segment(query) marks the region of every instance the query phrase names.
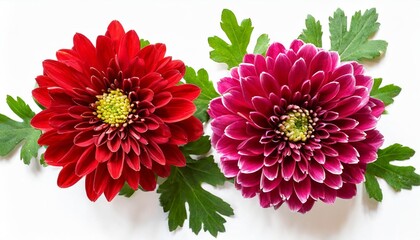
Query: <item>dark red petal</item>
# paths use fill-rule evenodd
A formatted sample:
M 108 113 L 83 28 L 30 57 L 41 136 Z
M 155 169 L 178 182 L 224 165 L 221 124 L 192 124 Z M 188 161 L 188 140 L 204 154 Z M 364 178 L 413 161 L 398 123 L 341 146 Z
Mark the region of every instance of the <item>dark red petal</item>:
M 102 164 L 99 164 L 94 173 L 94 185 L 93 187 L 95 192 L 99 193 L 97 194 L 102 194 L 104 191 L 108 183 L 108 181 L 111 181 L 109 174 L 107 170 L 107 165 L 104 163 L 100 163 Z
M 176 98 L 183 98 L 192 101 L 196 99 L 200 94 L 200 88 L 195 85 L 191 84 L 183 84 L 175 86 L 174 86 L 170 88 L 166 89 L 171 92 L 172 96 Z
M 140 178 L 139 183 L 143 190 L 148 191 L 153 191 L 156 187 L 156 178 L 153 172 L 147 169 L 143 168 L 142 168 L 140 172 Z
M 114 46 L 114 52 L 117 53 L 119 49 L 118 49 L 120 44 L 119 44 L 122 37 L 124 36 L 125 32 L 121 23 L 115 20 L 108 25 L 107 31 L 105 35 L 111 39 Z
M 135 171 L 134 171 L 131 169 L 126 168 L 123 173 L 124 177 L 124 180 L 125 178 L 127 183 L 133 190 L 137 190 L 139 187 L 139 182 L 140 176 L 139 172 Z
M 185 99 L 173 98 L 168 104 L 161 108 L 157 109 L 156 110 L 155 114 L 161 118 L 164 122 L 171 123 L 176 122 L 187 119 L 188 118 L 193 115 L 196 110 L 196 108 L 194 104 L 190 101 Z
M 77 175 L 82 177 L 92 172 L 98 166 L 98 162 L 95 158 L 95 155 L 94 146 L 91 147 L 87 149 L 84 149 L 84 151 L 81 155 L 77 162 L 75 169 L 75 172 Z
M 150 158 L 161 165 L 165 165 L 166 163 L 166 159 L 164 154 L 162 150 L 158 144 L 157 144 L 153 141 L 151 141 L 147 147 L 147 149 L 150 155 Z
M 94 173 L 92 173 L 87 175 L 85 181 L 85 185 L 86 193 L 89 199 L 94 202 L 98 199 L 101 194 L 101 193 L 96 192 L 94 189 Z
M 54 81 L 58 86 L 71 92 L 75 88 L 83 88 L 90 84 L 90 79 L 86 76 L 85 76 L 64 64 L 57 61 L 51 60 L 45 60 L 43 63 L 44 73 Z
M 122 173 L 125 160 L 125 154 L 120 151 L 118 152 L 113 154 L 110 159 L 107 163 L 107 168 L 110 175 L 113 179 L 117 179 L 120 178 Z
M 173 165 L 179 167 L 183 167 L 186 165 L 186 161 L 185 157 L 181 151 L 178 146 L 169 144 L 165 144 L 167 145 L 162 145 L 161 148 L 165 156 L 166 160 L 166 164 L 171 165 Z
M 104 70 L 109 66 L 111 59 L 115 57 L 116 52 L 114 50 L 113 44 L 112 40 L 108 37 L 104 36 L 98 36 L 96 42 L 96 47 L 97 49 L 96 54 L 99 66 L 102 68 L 98 70 Z
M 130 30 L 122 37 L 120 43 L 117 55 L 118 55 L 119 64 L 120 64 L 123 71 L 127 69 L 132 59 L 136 56 L 140 49 L 139 38 L 135 31 L 131 30 Z
M 161 92 L 156 94 L 153 98 L 152 102 L 153 104 L 156 108 L 160 108 L 167 105 L 172 99 L 173 98 L 171 93 L 166 91 L 165 92 Z
M 51 98 L 48 93 L 48 89 L 46 88 L 37 88 L 32 91 L 32 95 L 36 100 L 39 103 L 43 106 L 47 108 L 51 106 Z
M 96 49 L 88 38 L 82 34 L 78 33 L 77 32 L 74 36 L 73 41 L 74 45 L 73 49 L 76 51 L 80 58 L 81 59 L 83 59 L 87 71 L 90 67 L 97 67 Z
M 110 201 L 117 195 L 123 186 L 125 182 L 123 178 L 119 178 L 121 179 L 111 180 L 109 180 L 107 185 L 104 191 L 104 194 L 107 200 Z
M 342 172 L 343 167 L 340 161 L 335 157 L 328 157 L 326 160 L 326 161 L 323 166 L 324 166 L 324 170 L 325 169 L 329 172 L 335 174 L 341 174 Z
M 76 163 L 71 163 L 63 167 L 58 176 L 57 182 L 58 186 L 62 188 L 66 188 L 71 186 L 78 182 L 81 178 L 81 177 L 75 174 L 75 169 Z

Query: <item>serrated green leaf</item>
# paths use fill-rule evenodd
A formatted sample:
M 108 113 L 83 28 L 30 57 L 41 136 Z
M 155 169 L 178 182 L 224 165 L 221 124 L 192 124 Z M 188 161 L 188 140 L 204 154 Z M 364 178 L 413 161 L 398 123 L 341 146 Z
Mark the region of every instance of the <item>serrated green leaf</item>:
M 168 224 L 171 231 L 175 230 L 178 227 L 182 227 L 187 217 L 185 202 L 189 207 L 189 226 L 196 235 L 202 230 L 207 231 L 211 234 L 216 237 L 219 232 L 225 232 L 224 224 L 226 221 L 222 216 L 229 216 L 233 215 L 233 210 L 228 203 L 225 202 L 220 198 L 203 189 L 201 183 L 207 183 L 213 186 L 222 185 L 226 180 L 211 156 L 197 160 L 188 159 L 186 167 L 182 168 L 172 167 L 170 175 L 166 181 L 160 185 L 157 191 L 160 195 L 160 202 L 165 212 L 169 212 L 168 217 Z
M 181 149 L 184 154 L 200 155 L 205 154 L 210 151 L 211 145 L 209 136 L 202 136 L 201 138 L 196 141 L 188 143 L 189 144 L 184 145 Z
M 314 17 L 312 15 L 308 15 L 308 16 L 305 22 L 306 27 L 298 38 L 305 42 L 306 43 L 311 43 L 318 47 L 322 47 L 322 36 L 323 32 L 322 31 L 322 27 L 320 23 L 320 21 L 316 21 Z
M 254 54 L 258 54 L 265 55 L 267 50 L 269 46 L 269 42 L 270 40 L 267 34 L 261 34 L 258 38 L 256 44 L 256 45 L 253 52 Z
M 11 152 L 19 143 L 23 142 L 23 144 L 20 153 L 20 158 L 23 160 L 25 164 L 29 164 L 32 158 L 36 158 L 38 156 L 38 152 L 39 146 L 37 142 L 41 134 L 41 131 L 35 129 L 30 125 L 30 121 L 35 114 L 25 102 L 20 98 L 18 96 L 16 101 L 11 96 L 7 96 L 6 101 L 12 111 L 24 121 L 20 122 L 15 121 L 4 115 L 0 114 L 0 142 L 3 144 L 0 144 L 0 156 L 5 156 Z
M 150 45 L 150 41 L 144 39 L 140 39 L 140 47 L 143 48 L 149 45 Z
M 348 61 L 353 60 L 358 61 L 366 59 L 369 60 L 378 57 L 386 51 L 388 45 L 386 41 L 380 40 L 369 40 L 378 30 L 380 25 L 377 21 L 378 15 L 375 8 L 367 10 L 362 15 L 360 11 L 356 12 L 352 17 L 349 30 L 347 30 L 347 18 L 341 9 L 337 9 L 333 16 L 329 18 L 330 35 L 331 45 L 331 50 L 337 51 L 340 55 L 342 61 Z
M 196 111 L 194 115 L 198 118 L 203 122 L 207 122 L 209 120 L 209 116 L 207 112 L 209 102 L 214 98 L 218 97 L 219 95 L 215 90 L 212 81 L 210 81 L 207 71 L 204 69 L 199 69 L 197 74 L 193 68 L 186 66 L 186 72 L 184 78 L 187 83 L 193 84 L 197 86 L 202 90 L 198 98 L 193 102 L 196 106 Z
M 402 189 L 412 189 L 413 186 L 420 186 L 420 176 L 415 172 L 415 168 L 411 166 L 398 166 L 390 164 L 390 162 L 395 161 L 402 161 L 406 160 L 410 158 L 415 154 L 414 150 L 408 147 L 403 146 L 399 144 L 394 144 L 386 148 L 378 150 L 378 157 L 376 161 L 371 163 L 367 165 L 366 174 L 370 178 L 374 177 L 378 177 L 384 179 L 394 190 L 399 191 Z M 366 185 L 369 185 L 369 190 L 368 192 L 370 197 L 377 199 L 380 193 L 382 194 L 379 184 L 372 182 L 372 179 L 367 179 Z
M 119 193 L 120 196 L 124 196 L 128 198 L 132 196 L 135 192 L 137 190 L 133 190 L 127 183 L 124 183 L 124 185 L 121 189 Z
M 365 175 L 365 184 L 366 190 L 368 194 L 369 198 L 372 198 L 379 202 L 381 202 L 383 198 L 383 195 L 381 189 L 377 180 L 376 177 L 371 174 L 367 173 Z
M 47 167 L 48 165 L 45 161 L 44 153 L 42 154 L 41 155 L 39 161 L 40 165 L 44 167 Z
M 393 84 L 391 84 L 381 87 L 382 79 L 380 78 L 375 78 L 374 80 L 374 84 L 370 93 L 370 96 L 374 98 L 378 99 L 384 102 L 385 106 L 387 106 L 393 103 L 396 96 L 398 96 L 401 91 L 401 88 Z
M 250 19 L 244 19 L 241 23 L 241 25 L 239 25 L 236 17 L 233 12 L 227 9 L 222 10 L 221 22 L 220 24 L 223 31 L 224 31 L 230 42 L 229 44 L 218 36 L 210 37 L 209 36 L 208 41 L 209 45 L 214 49 L 210 52 L 210 58 L 216 62 L 221 63 L 226 63 L 229 69 L 238 65 L 241 63 L 244 56 L 247 52 L 247 48 L 249 44 L 251 35 L 253 30 L 252 24 Z

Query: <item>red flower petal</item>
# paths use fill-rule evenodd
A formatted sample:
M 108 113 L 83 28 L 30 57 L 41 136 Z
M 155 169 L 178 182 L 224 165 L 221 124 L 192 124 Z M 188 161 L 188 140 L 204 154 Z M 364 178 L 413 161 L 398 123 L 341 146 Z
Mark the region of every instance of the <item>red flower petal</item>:
M 75 174 L 75 169 L 76 163 L 71 163 L 63 167 L 59 174 L 57 181 L 58 186 L 62 188 L 66 188 L 71 186 L 78 182 L 81 178 L 81 177 Z
M 195 105 L 192 102 L 185 99 L 174 98 L 165 106 L 156 110 L 155 114 L 160 117 L 163 121 L 169 123 L 176 122 L 187 119 L 188 118 L 193 115 L 196 109 Z

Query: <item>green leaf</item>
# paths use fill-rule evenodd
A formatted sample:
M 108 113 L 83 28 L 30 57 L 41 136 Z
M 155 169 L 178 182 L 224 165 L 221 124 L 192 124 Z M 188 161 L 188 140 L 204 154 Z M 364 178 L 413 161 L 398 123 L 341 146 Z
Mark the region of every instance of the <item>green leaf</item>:
M 41 131 L 35 129 L 30 125 L 30 121 L 35 114 L 25 102 L 20 98 L 18 96 L 16 101 L 11 96 L 7 96 L 6 101 L 12 111 L 24 121 L 20 122 L 15 121 L 4 115 L 0 114 L 0 156 L 5 156 L 11 152 L 19 143 L 23 142 L 23 144 L 20 153 L 20 157 L 24 162 L 25 164 L 29 164 L 32 158 L 37 158 L 39 146 L 37 142 L 41 134 Z
M 375 77 L 373 86 L 371 91 L 370 94 L 371 97 L 378 99 L 384 102 L 385 106 L 387 106 L 393 103 L 396 96 L 398 96 L 401 91 L 401 88 L 393 84 L 388 85 L 381 87 L 380 86 L 382 82 L 382 78 L 376 78 Z
M 124 183 L 124 185 L 122 189 L 120 190 L 119 194 L 120 196 L 124 196 L 128 198 L 132 196 L 135 192 L 137 190 L 133 190 L 127 183 Z
M 187 83 L 193 84 L 197 86 L 202 90 L 198 98 L 194 102 L 197 109 L 194 115 L 198 118 L 203 122 L 207 122 L 209 120 L 209 116 L 207 112 L 209 102 L 214 98 L 218 97 L 219 95 L 215 90 L 212 81 L 210 81 L 207 71 L 205 69 L 201 69 L 196 73 L 193 68 L 186 66 L 186 72 L 184 78 Z
M 253 54 L 260 54 L 265 55 L 268 48 L 270 39 L 269 38 L 267 34 L 261 34 L 257 40 L 257 42 L 253 52 L 255 53 Z
M 365 173 L 365 179 L 366 177 L 365 184 L 366 190 L 370 198 L 372 198 L 379 202 L 381 202 L 383 198 L 383 195 L 380 187 L 378 181 L 375 176 L 369 173 Z
M 379 201 L 382 201 L 382 192 L 375 178 L 376 177 L 384 179 L 394 190 L 399 191 L 402 189 L 412 189 L 413 186 L 420 186 L 420 176 L 415 172 L 415 168 L 411 166 L 398 166 L 390 164 L 391 161 L 403 161 L 411 158 L 416 152 L 412 149 L 398 144 L 394 144 L 386 148 L 378 150 L 378 157 L 376 161 L 367 165 L 366 174 L 365 173 L 366 179 L 365 185 L 368 191 L 369 196 Z
M 311 43 L 318 47 L 322 47 L 322 36 L 323 32 L 322 31 L 322 27 L 320 23 L 320 21 L 316 21 L 314 17 L 312 15 L 308 15 L 308 16 L 305 22 L 306 28 L 298 38 L 305 42 L 306 43 Z
M 208 153 L 211 147 L 210 139 L 209 136 L 202 136 L 201 138 L 196 141 L 188 143 L 189 144 L 184 145 L 181 149 L 184 154 L 201 155 Z
M 249 44 L 251 35 L 253 30 L 252 24 L 250 19 L 244 19 L 241 23 L 241 25 L 239 25 L 236 17 L 233 12 L 227 9 L 222 10 L 221 23 L 221 27 L 230 41 L 230 44 L 229 44 L 218 36 L 210 37 L 209 36 L 208 41 L 209 45 L 214 49 L 210 52 L 210 58 L 214 61 L 220 63 L 226 63 L 229 69 L 238 65 L 242 62 L 244 56 L 247 52 L 247 48 Z
M 143 48 L 151 44 L 150 43 L 149 41 L 144 39 L 140 39 L 140 47 Z
M 182 168 L 172 167 L 170 175 L 166 181 L 160 185 L 157 191 L 160 195 L 160 202 L 165 212 L 169 212 L 168 217 L 168 223 L 170 231 L 174 231 L 178 227 L 182 227 L 187 217 L 187 213 L 185 203 L 188 203 L 189 209 L 189 226 L 196 235 L 203 229 L 216 237 L 219 232 L 225 232 L 224 224 L 226 221 L 222 216 L 229 216 L 233 215 L 233 210 L 228 203 L 225 202 L 220 198 L 203 189 L 201 183 L 207 183 L 213 186 L 222 185 L 226 180 L 211 156 L 198 160 L 194 160 L 188 158 L 186 167 Z
M 362 16 L 361 11 L 356 12 L 352 17 L 349 30 L 347 30 L 347 18 L 341 9 L 337 9 L 333 16 L 329 18 L 329 22 L 331 46 L 331 50 L 337 51 L 340 55 L 342 61 L 348 61 L 353 60 L 358 61 L 366 59 L 369 60 L 378 57 L 387 50 L 387 41 L 379 40 L 370 40 L 369 38 L 373 36 L 378 30 L 380 25 L 377 21 L 378 15 L 375 8 L 372 9 L 366 10 Z

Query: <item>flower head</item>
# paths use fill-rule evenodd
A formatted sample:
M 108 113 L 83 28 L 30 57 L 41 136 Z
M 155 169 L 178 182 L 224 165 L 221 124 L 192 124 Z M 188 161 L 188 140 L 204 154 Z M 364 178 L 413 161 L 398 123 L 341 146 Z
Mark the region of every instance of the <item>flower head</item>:
M 203 133 L 202 123 L 192 115 L 196 109 L 192 101 L 200 94 L 200 88 L 190 84 L 178 84 L 185 72 L 184 63 L 165 56 L 166 48 L 164 44 L 155 44 L 140 48 L 139 36 L 133 30 L 126 32 L 118 21 L 111 22 L 105 35 L 98 36 L 95 47 L 83 34 L 75 34 L 73 49 L 60 49 L 57 53 L 57 60 L 47 60 L 43 62 L 44 74 L 36 78 L 39 87 L 33 91 L 33 97 L 46 108 L 33 118 L 31 124 L 36 128 L 41 129 L 43 133 L 39 140 L 39 145 L 46 145 L 45 161 L 50 165 L 63 167 L 58 177 L 58 186 L 63 187 L 70 187 L 84 177 L 87 195 L 94 202 L 102 193 L 109 201 L 113 199 L 125 183 L 134 189 L 154 190 L 156 186 L 156 176 L 167 177 L 170 172 L 170 166 L 184 166 L 186 161 L 178 146 L 198 139 Z
M 236 187 L 241 190 L 244 197 L 258 196 L 262 207 L 280 207 L 285 201 L 291 210 L 305 212 L 311 209 L 315 201 L 320 200 L 327 203 L 333 203 L 336 198 L 352 198 L 356 193 L 356 184 L 363 181 L 367 164 L 376 160 L 376 153 L 383 141 L 383 136 L 375 129 L 377 121 L 384 109 L 384 103 L 369 96 L 373 83 L 373 78 L 364 75 L 364 68 L 356 62 L 341 62 L 337 53 L 323 50 L 295 39 L 288 50 L 279 43 L 272 44 L 268 49 L 266 56 L 250 54 L 246 55 L 242 64 L 231 70 L 231 76 L 222 79 L 218 84 L 218 89 L 222 96 L 213 100 L 210 105 L 211 124 L 213 132 L 212 141 L 217 151 L 221 153 L 222 170 L 226 176 L 235 178 Z

